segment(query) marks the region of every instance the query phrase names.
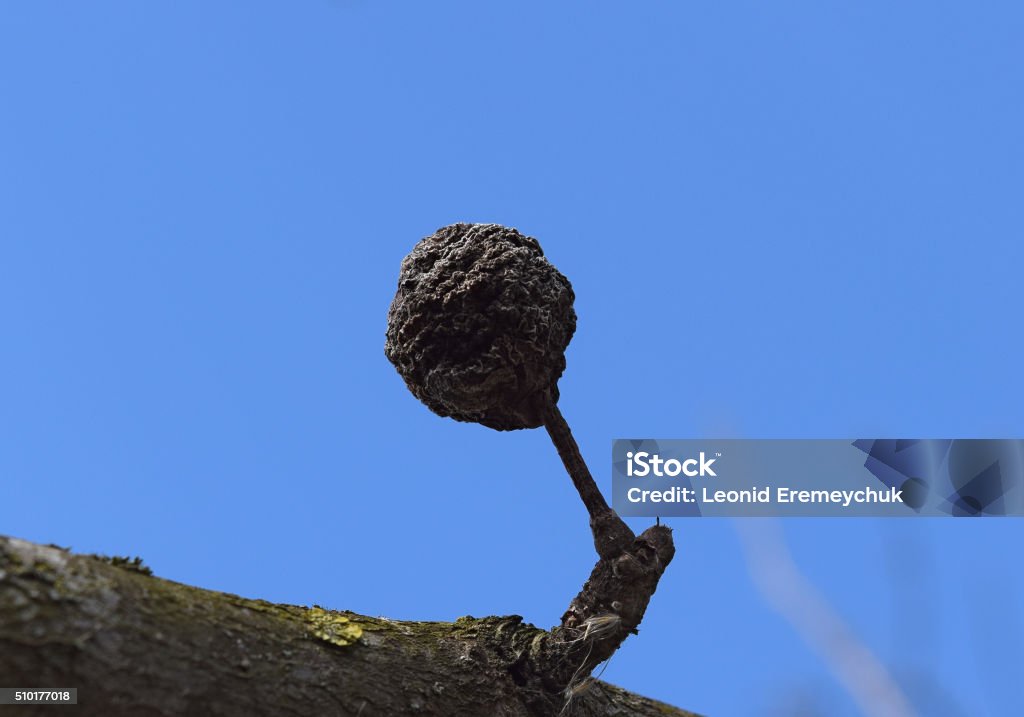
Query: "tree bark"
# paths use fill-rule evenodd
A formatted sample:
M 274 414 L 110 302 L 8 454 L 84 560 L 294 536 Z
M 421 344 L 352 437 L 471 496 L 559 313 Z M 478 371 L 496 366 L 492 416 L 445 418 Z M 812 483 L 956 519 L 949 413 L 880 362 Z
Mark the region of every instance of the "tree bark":
M 525 717 L 564 715 L 568 717 L 692 716 L 687 712 L 586 677 L 565 682 L 542 673 L 545 666 L 563 674 L 578 670 L 572 665 L 551 665 L 563 626 L 550 633 L 523 622 L 519 616 L 475 618 L 463 617 L 452 623 L 400 622 L 319 608 L 275 604 L 187 586 L 147 575 L 136 568 L 12 538 L 0 537 L 0 687 L 78 687 L 78 704 L 74 714 L 141 717 L 179 715 L 295 715 Z M 563 654 L 589 673 L 590 656 L 580 654 L 586 639 L 582 634 Z M 55 714 L 54 706 L 23 707 L 16 714 Z

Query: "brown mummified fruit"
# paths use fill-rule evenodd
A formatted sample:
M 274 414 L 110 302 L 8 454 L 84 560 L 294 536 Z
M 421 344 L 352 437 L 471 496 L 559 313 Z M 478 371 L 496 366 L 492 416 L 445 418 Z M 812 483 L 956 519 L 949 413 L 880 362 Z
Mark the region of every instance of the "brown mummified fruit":
M 389 311 L 385 352 L 415 396 L 436 414 L 501 430 L 545 427 L 588 512 L 597 552 L 603 558 L 615 557 L 631 543 L 635 535 L 605 502 L 557 405 L 559 394 L 557 383 L 566 366 L 564 352 L 575 331 L 574 293 L 568 280 L 546 259 L 536 239 L 497 224 L 460 224 L 446 226 L 420 241 L 402 262 L 398 289 Z
M 501 430 L 536 428 L 545 422 L 544 410 L 558 401 L 557 382 L 566 367 L 564 353 L 575 331 L 574 293 L 569 282 L 545 257 L 537 240 L 496 224 L 459 224 L 448 225 L 420 241 L 402 263 L 398 289 L 389 311 L 385 351 L 414 395 L 436 414 Z

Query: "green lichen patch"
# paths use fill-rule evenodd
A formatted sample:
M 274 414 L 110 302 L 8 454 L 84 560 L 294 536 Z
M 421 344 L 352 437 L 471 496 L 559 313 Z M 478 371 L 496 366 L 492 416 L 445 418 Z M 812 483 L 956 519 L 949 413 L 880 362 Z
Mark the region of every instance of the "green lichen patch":
M 152 572 L 151 568 L 145 565 L 141 557 L 113 556 L 109 556 L 98 554 L 90 554 L 89 557 L 108 563 L 113 566 L 151 576 Z
M 49 563 L 42 560 L 36 560 L 32 566 L 32 571 L 36 577 L 45 581 L 45 582 L 52 583 L 56 580 L 57 575 L 57 571 L 55 567 Z
M 296 606 L 275 604 L 265 600 L 251 599 L 231 595 L 229 597 L 231 604 L 249 610 L 281 618 L 288 618 L 303 611 L 303 609 Z
M 312 635 L 317 638 L 338 646 L 345 647 L 353 644 L 361 638 L 363 631 L 361 626 L 350 621 L 347 616 L 318 607 L 311 607 L 306 614 L 307 626 Z

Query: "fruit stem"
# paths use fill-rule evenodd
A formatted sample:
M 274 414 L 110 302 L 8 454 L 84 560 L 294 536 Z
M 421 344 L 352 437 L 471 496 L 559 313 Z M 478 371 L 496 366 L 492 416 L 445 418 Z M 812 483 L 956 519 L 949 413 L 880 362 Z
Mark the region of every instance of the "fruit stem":
M 610 558 L 615 557 L 631 544 L 635 537 L 632 531 L 608 505 L 596 484 L 584 460 L 568 425 L 554 401 L 549 401 L 544 411 L 544 425 L 590 516 L 590 522 L 596 549 L 601 558 Z

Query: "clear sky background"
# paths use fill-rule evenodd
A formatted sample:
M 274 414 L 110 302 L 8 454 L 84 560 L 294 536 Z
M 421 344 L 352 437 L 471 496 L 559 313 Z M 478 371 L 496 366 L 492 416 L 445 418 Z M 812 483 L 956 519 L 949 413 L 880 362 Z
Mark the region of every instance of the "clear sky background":
M 610 490 L 610 446 L 615 437 L 1024 437 L 1020 268 L 1024 259 L 1024 10 L 1016 2 L 328 2 L 33 2 L 5 2 L 0 15 L 0 533 L 85 551 L 141 555 L 162 577 L 249 596 L 406 619 L 451 620 L 461 615 L 520 614 L 540 627 L 554 625 L 594 564 L 585 512 L 543 431 L 497 432 L 436 417 L 414 399 L 383 355 L 386 314 L 402 259 L 419 238 L 452 221 L 501 222 L 534 236 L 575 287 L 580 325 L 568 352 L 560 404 L 603 490 Z M 1018 715 L 1024 702 L 1024 591 L 1019 573 L 1024 522 L 1012 519 L 875 521 L 852 519 L 787 521 L 783 530 L 800 568 L 927 717 Z M 678 552 L 642 625 L 603 673 L 610 682 L 710 715 L 856 715 L 858 710 L 827 666 L 757 589 L 731 520 L 674 520 Z

